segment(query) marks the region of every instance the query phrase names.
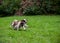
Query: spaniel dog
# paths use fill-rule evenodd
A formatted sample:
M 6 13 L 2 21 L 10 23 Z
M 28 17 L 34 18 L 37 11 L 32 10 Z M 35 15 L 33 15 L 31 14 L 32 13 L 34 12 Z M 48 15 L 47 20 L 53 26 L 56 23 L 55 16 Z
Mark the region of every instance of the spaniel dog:
M 18 21 L 19 20 L 14 20 L 11 25 L 12 25 L 13 28 L 19 30 L 19 28 L 23 27 L 24 31 L 25 30 L 27 29 L 25 28 L 29 26 L 25 23 L 27 23 L 26 19 L 25 19 Z

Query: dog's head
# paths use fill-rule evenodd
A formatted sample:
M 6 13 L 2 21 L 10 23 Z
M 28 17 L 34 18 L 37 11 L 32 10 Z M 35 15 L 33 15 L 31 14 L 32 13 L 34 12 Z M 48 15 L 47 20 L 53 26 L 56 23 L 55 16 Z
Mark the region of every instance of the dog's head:
M 27 21 L 28 20 L 24 19 L 24 22 L 27 23 Z
M 25 19 L 21 20 L 21 23 L 27 23 L 27 21 L 28 20 Z

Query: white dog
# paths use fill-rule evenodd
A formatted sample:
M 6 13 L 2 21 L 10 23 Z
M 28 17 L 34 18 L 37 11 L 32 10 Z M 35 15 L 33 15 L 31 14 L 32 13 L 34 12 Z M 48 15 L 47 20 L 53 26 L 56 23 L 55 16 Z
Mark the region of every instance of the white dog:
M 24 31 L 25 30 L 27 29 L 25 28 L 29 26 L 25 23 L 27 23 L 26 19 L 25 19 L 18 21 L 19 20 L 14 20 L 12 23 L 12 27 L 15 29 L 19 30 L 19 28 L 23 27 Z

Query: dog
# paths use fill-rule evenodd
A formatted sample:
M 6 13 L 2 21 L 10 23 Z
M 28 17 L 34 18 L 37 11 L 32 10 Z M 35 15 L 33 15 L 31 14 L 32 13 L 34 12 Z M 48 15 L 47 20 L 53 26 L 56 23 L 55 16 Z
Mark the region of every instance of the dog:
M 28 28 L 27 21 L 28 20 L 24 19 L 22 20 L 18 21 L 20 20 L 14 20 L 11 25 L 14 29 L 19 30 L 22 26 L 25 31 L 27 26 Z

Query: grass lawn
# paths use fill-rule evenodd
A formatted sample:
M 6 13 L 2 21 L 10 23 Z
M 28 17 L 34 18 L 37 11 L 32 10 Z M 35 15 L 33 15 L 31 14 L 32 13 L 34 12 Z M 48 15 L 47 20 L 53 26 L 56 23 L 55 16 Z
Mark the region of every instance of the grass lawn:
M 0 43 L 60 43 L 60 16 L 12 16 L 10 17 L 6 17 L 0 18 Z M 20 19 L 24 19 L 25 17 L 28 21 L 28 23 L 27 23 L 29 26 L 25 32 L 24 30 L 18 31 L 14 30 L 11 28 L 10 27 L 11 22 L 15 19 L 22 20 Z

